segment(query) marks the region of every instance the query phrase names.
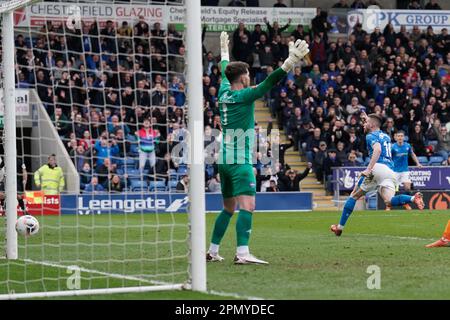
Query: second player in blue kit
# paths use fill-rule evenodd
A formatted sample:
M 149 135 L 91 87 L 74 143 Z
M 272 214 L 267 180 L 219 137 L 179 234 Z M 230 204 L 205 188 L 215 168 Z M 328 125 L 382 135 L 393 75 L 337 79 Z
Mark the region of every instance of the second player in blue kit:
M 398 187 L 402 186 L 407 194 L 410 192 L 412 183 L 410 179 L 408 160 L 410 155 L 417 167 L 421 168 L 422 166 L 414 152 L 412 147 L 409 143 L 404 141 L 405 139 L 405 135 L 403 131 L 399 131 L 393 136 L 396 141 L 392 146 L 392 156 L 394 164 L 394 170 L 396 177 Z M 408 210 L 412 209 L 409 204 L 405 204 L 404 208 Z M 391 208 L 387 207 L 388 211 Z

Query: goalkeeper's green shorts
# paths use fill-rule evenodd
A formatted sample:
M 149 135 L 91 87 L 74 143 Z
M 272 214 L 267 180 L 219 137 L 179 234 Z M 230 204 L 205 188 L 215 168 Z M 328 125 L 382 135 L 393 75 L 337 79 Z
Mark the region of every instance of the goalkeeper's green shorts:
M 218 166 L 220 177 L 221 187 L 221 191 L 224 199 L 235 197 L 241 195 L 256 196 L 256 180 L 255 176 L 253 172 L 253 166 L 250 164 L 219 164 Z

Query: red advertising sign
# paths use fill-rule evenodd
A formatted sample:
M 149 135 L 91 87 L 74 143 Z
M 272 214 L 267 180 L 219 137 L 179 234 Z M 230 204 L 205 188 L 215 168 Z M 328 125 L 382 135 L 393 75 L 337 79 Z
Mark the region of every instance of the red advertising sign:
M 26 191 L 24 196 L 27 209 L 27 212 L 32 215 L 60 215 L 60 203 L 61 203 L 59 195 L 46 195 L 41 191 Z

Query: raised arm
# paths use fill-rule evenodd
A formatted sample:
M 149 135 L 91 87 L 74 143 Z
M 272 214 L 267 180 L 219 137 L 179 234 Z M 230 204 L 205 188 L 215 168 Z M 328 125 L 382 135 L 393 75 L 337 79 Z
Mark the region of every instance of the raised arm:
M 229 38 L 228 34 L 224 31 L 223 31 L 220 36 L 221 56 L 221 62 L 220 62 L 222 81 L 221 86 L 231 86 L 230 83 L 225 74 L 225 69 L 229 62 Z

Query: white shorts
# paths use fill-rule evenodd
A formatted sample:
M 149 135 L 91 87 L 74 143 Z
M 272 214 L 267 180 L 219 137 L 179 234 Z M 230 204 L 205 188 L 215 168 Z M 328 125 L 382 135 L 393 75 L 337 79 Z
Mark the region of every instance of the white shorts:
M 409 175 L 409 171 L 405 172 L 397 172 L 395 173 L 396 175 L 397 184 L 400 186 L 404 184 L 405 183 L 411 183 L 410 177 Z
M 384 164 L 376 163 L 372 171 L 372 175 L 369 177 L 360 177 L 358 184 L 361 189 L 367 193 L 368 192 L 376 190 L 380 187 L 385 187 L 395 191 L 397 187 L 397 183 L 396 176 L 394 171 Z

